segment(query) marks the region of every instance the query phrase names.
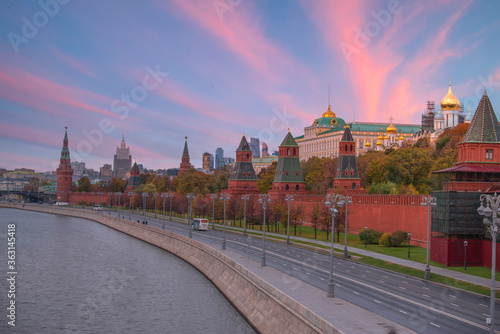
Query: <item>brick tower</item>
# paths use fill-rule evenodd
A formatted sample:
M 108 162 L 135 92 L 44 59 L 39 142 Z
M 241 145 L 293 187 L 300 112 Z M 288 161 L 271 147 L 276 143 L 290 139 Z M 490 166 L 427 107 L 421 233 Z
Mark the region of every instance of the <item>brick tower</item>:
M 279 147 L 279 156 L 277 164 L 275 176 L 273 181 L 272 188 L 269 192 L 272 196 L 279 195 L 280 193 L 291 194 L 307 194 L 305 188 L 305 184 L 300 164 L 299 155 L 299 147 L 295 140 L 289 131 Z
M 185 138 L 184 152 L 183 150 L 182 160 L 180 164 L 179 174 L 180 173 L 190 170 L 188 169 L 191 169 L 190 159 L 188 150 L 187 139 L 187 135 Z
M 134 162 L 134 164 L 130 172 L 130 177 L 127 185 L 125 191 L 126 193 L 131 192 L 136 188 L 141 185 L 140 171 L 136 162 Z
M 356 143 L 353 138 L 349 125 L 344 126 L 344 133 L 339 144 L 339 155 L 337 167 L 336 177 L 334 180 L 334 189 L 347 189 L 347 191 L 356 190 L 360 190 L 360 179 L 358 173 L 356 159 Z
M 72 188 L 72 182 L 73 170 L 71 166 L 70 159 L 70 153 L 68 147 L 67 127 L 65 127 L 65 134 L 63 142 L 63 147 L 61 152 L 59 168 L 58 166 L 57 171 L 57 205 L 69 205 L 69 192 Z
M 228 190 L 224 192 L 231 194 L 231 195 L 240 193 L 243 194 L 259 193 L 256 187 L 257 181 L 257 177 L 252 164 L 252 152 L 244 134 L 236 151 L 236 162 L 232 170 L 228 183 Z

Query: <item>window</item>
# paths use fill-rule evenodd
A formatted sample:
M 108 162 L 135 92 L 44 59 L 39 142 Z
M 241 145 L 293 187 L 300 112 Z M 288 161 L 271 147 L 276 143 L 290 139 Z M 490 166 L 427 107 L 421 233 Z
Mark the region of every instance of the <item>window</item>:
M 295 172 L 296 176 L 299 176 L 299 171 L 297 171 Z
M 295 188 L 296 191 L 300 190 L 299 189 L 299 185 L 297 184 Z
M 353 150 L 353 145 L 351 143 L 350 148 L 351 153 Z
M 296 148 L 293 148 L 293 154 L 295 157 L 296 153 Z
M 242 176 L 246 176 L 246 172 L 241 173 L 244 175 Z
M 347 168 L 345 171 L 345 176 L 349 176 L 347 175 L 349 174 Z
M 287 148 L 287 155 L 290 155 L 290 148 Z
M 352 177 L 354 175 L 354 171 L 355 170 L 351 169 L 350 174 Z
M 289 185 L 287 184 L 285 188 L 285 190 L 289 190 Z
M 355 190 L 356 188 L 356 183 L 352 183 L 352 190 Z
M 493 158 L 493 149 L 486 149 L 486 160 L 492 160 Z
M 285 175 L 287 175 L 288 177 L 289 173 L 288 171 L 287 171 L 285 171 Z

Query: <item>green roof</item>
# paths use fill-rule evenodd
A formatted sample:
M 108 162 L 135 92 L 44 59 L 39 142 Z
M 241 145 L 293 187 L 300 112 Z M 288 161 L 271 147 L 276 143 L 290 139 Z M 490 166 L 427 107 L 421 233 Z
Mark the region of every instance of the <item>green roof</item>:
M 500 142 L 500 127 L 499 123 L 488 96 L 485 90 L 477 108 L 473 118 L 464 138 L 463 142 Z
M 304 182 L 304 180 L 298 157 L 279 157 L 276 169 L 275 177 L 273 182 Z
M 245 135 L 243 135 L 243 136 L 238 147 L 236 151 L 250 151 L 251 153 L 251 150 L 246 139 Z
M 284 146 L 289 147 L 298 147 L 298 145 L 293 137 L 289 131 L 286 136 L 282 142 L 280 146 L 280 147 Z
M 273 162 L 278 161 L 279 156 L 270 155 L 272 156 L 264 157 L 260 157 L 262 158 L 257 157 L 253 157 L 252 159 L 252 163 L 254 164 L 261 163 L 267 163 L 271 164 Z
M 345 125 L 346 123 L 342 118 L 336 117 L 319 117 L 321 118 L 315 119 L 316 123 L 316 126 L 324 126 L 333 127 L 337 125 Z M 334 120 L 334 124 L 332 124 L 332 120 Z

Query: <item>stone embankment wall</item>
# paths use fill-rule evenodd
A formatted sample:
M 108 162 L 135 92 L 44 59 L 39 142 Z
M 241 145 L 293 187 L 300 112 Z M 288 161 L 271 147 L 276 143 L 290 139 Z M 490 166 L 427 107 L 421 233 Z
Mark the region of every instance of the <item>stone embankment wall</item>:
M 311 311 L 220 252 L 198 241 L 167 231 L 91 211 L 58 207 L 22 204 L 0 203 L 0 207 L 7 207 L 55 214 L 59 214 L 93 220 L 173 253 L 195 267 L 211 281 L 241 313 L 258 332 L 263 333 L 342 333 L 329 323 Z

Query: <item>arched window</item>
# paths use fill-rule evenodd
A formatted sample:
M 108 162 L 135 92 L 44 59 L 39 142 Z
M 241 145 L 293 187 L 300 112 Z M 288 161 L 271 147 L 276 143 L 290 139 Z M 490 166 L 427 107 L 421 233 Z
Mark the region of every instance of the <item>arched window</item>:
M 289 185 L 287 184 L 285 188 L 285 190 L 289 190 Z
M 249 159 L 249 153 L 246 154 L 246 159 Z
M 289 173 L 288 171 L 287 171 L 285 171 L 285 175 L 287 175 L 288 177 Z
M 356 183 L 352 183 L 352 190 L 355 190 L 356 188 Z
M 246 176 L 246 172 L 241 173 L 244 175 L 242 176 Z
M 293 148 L 293 156 L 297 155 L 296 154 L 296 148 Z
M 347 144 L 345 144 L 345 150 L 347 153 Z
M 299 171 L 296 171 L 295 175 L 296 173 L 296 176 L 299 176 Z
M 353 145 L 351 143 L 350 148 L 351 153 L 353 150 Z
M 299 189 L 299 185 L 297 184 L 295 188 L 296 191 L 300 190 Z
M 287 148 L 287 155 L 290 155 L 290 148 Z
M 349 174 L 347 168 L 345 171 L 345 176 L 349 176 L 347 175 Z
M 351 169 L 350 174 L 352 177 L 354 175 L 354 171 L 355 170 Z

